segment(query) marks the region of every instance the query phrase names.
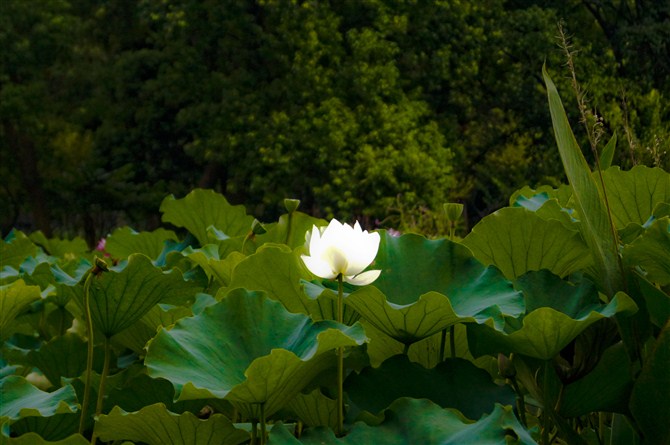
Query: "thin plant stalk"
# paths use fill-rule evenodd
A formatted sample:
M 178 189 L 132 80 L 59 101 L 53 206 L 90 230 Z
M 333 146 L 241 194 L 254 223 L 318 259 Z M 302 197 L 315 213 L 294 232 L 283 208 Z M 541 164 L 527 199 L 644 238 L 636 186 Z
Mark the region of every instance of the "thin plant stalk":
M 550 415 L 549 410 L 551 409 L 548 402 L 549 378 L 549 370 L 550 366 L 548 362 L 544 362 L 544 366 L 543 389 L 543 397 L 542 426 L 542 445 L 550 445 L 549 438 Z
M 440 350 L 439 359 L 442 363 L 445 359 L 445 348 L 446 342 L 447 330 L 448 329 L 444 328 L 441 333 Z
M 260 404 L 260 443 L 261 445 L 265 445 L 266 443 L 266 436 L 267 438 L 266 429 L 265 407 L 265 402 L 264 402 Z
M 257 445 L 257 426 L 258 422 L 256 420 L 252 419 L 251 424 L 251 435 L 250 444 L 253 445 Z
M 338 394 L 337 399 L 338 410 L 337 413 L 337 436 L 343 436 L 344 410 L 343 390 L 344 370 L 344 349 L 341 345 L 337 351 L 337 380 L 338 378 L 337 387 Z M 338 282 L 337 323 L 343 323 L 343 277 L 340 273 L 337 278 Z
M 450 347 L 451 357 L 452 359 L 456 358 L 455 334 L 455 325 L 450 326 Z
M 108 337 L 104 337 L 104 362 L 98 390 L 97 401 L 96 403 L 95 416 L 97 416 L 102 413 L 103 404 L 105 392 L 106 382 L 109 373 L 111 358 L 111 347 L 110 342 Z M 91 439 L 91 444 L 95 445 L 97 438 L 95 431 Z
M 85 423 L 87 418 L 87 412 L 90 398 L 91 376 L 93 365 L 93 352 L 94 338 L 90 305 L 90 289 L 91 281 L 94 275 L 93 269 L 97 266 L 93 266 L 93 267 L 86 279 L 84 285 L 84 310 L 85 314 L 88 338 L 87 349 L 87 363 L 85 375 L 84 390 L 83 399 L 80 412 L 79 434 L 83 435 Z
M 511 377 L 510 380 L 515 393 L 517 397 L 516 402 L 517 400 L 517 407 L 522 425 L 527 428 L 528 426 L 526 415 L 526 409 L 524 396 L 521 392 L 520 388 L 517 382 L 515 377 Z

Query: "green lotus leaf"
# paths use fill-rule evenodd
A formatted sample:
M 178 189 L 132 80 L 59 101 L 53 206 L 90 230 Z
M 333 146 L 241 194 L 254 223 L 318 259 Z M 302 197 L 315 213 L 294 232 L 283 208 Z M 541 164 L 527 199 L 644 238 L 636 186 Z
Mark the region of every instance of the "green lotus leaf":
M 206 420 L 200 419 L 191 413 L 176 414 L 168 411 L 164 404 L 158 403 L 143 408 L 136 412 L 128 413 L 116 407 L 107 415 L 100 415 L 96 423 L 95 432 L 102 441 L 127 440 L 145 443 L 149 445 L 235 445 L 249 440 L 249 433 L 236 428 L 228 418 L 220 414 L 214 414 Z
M 516 191 L 510 196 L 509 202 L 509 206 L 514 206 L 521 205 L 525 198 L 526 200 L 531 199 L 537 195 L 542 195 L 546 196 L 548 200 L 556 199 L 560 207 L 567 208 L 573 194 L 572 188 L 568 185 L 563 184 L 556 188 L 546 185 L 539 186 L 536 190 L 527 185 Z M 536 199 L 536 204 L 541 203 Z M 536 209 L 540 208 L 542 206 L 538 206 Z
M 616 314 L 627 315 L 635 312 L 637 307 L 631 298 L 622 292 L 618 292 L 608 305 L 601 305 L 597 308 L 582 310 L 575 318 L 551 307 L 540 307 L 525 315 L 521 320 L 520 326 L 516 329 L 509 324 L 503 332 L 486 325 L 468 325 L 468 341 L 472 354 L 477 357 L 487 354 L 494 355 L 501 352 L 507 354 L 514 352 L 543 360 L 549 360 L 558 354 L 565 346 L 590 325 L 603 318 L 610 318 Z M 514 324 L 519 324 L 517 320 Z
M 106 238 L 105 251 L 109 253 L 113 258 L 122 259 L 126 258 L 134 253 L 140 253 L 145 255 L 152 259 L 156 259 L 160 255 L 164 248 L 164 244 L 166 240 L 179 241 L 176 235 L 173 231 L 160 228 L 151 232 L 137 232 L 129 227 L 123 227 L 115 230 L 110 236 Z
M 90 441 L 78 434 L 74 434 L 61 440 L 51 441 L 45 439 L 39 435 L 31 432 L 31 433 L 24 434 L 18 437 L 10 437 L 0 436 L 0 445 L 90 445 Z
M 63 258 L 70 255 L 72 257 L 84 254 L 89 250 L 85 241 L 78 237 L 71 240 L 56 238 L 47 239 L 43 232 L 39 231 L 30 234 L 30 239 L 36 244 L 42 247 L 48 255 Z
M 645 443 L 652 444 L 666 444 L 670 443 L 670 398 L 670 344 L 670 322 L 668 322 L 662 330 L 644 364 L 641 372 L 635 383 L 630 400 L 630 409 L 645 437 Z
M 670 217 L 666 217 L 657 220 L 648 228 L 644 234 L 637 239 L 631 244 L 624 247 L 623 254 L 624 263 L 630 267 L 639 266 L 645 270 L 647 279 L 663 286 L 670 284 Z
M 514 208 L 504 208 L 482 219 L 463 240 L 463 244 L 471 250 L 477 259 L 487 265 L 492 264 L 499 268 L 508 279 L 513 279 L 531 270 L 547 269 L 562 277 L 575 271 L 587 268 L 592 264 L 590 251 L 577 231 L 570 230 L 557 220 L 547 220 L 528 210 L 518 207 Z
M 411 344 L 459 322 L 483 322 L 493 317 L 495 325 L 502 326 L 506 315 L 517 316 L 524 311 L 523 298 L 501 274 L 497 269 L 485 266 L 475 259 L 466 247 L 445 239 L 432 240 L 416 235 L 406 235 L 394 237 L 382 232 L 379 252 L 372 267 L 382 270 L 380 277 L 371 285 L 359 289 L 345 298 L 345 304 L 351 306 L 373 325 L 388 335 L 405 344 Z
M 212 244 L 208 244 L 199 249 L 187 248 L 182 252 L 185 256 L 203 269 L 209 279 L 215 279 L 219 282 L 219 286 L 228 286 L 231 280 L 232 273 L 234 269 L 246 256 L 239 252 L 234 251 L 227 255 L 224 259 L 220 258 L 219 246 Z
M 637 273 L 634 276 L 646 304 L 650 320 L 655 326 L 662 328 L 670 319 L 670 296 L 662 290 L 658 288 L 644 277 Z
M 514 403 L 515 397 L 510 387 L 495 385 L 488 373 L 464 359 L 448 359 L 432 369 L 427 369 L 416 363 L 411 363 L 406 355 L 402 354 L 389 358 L 378 368 L 366 368 L 359 374 L 351 373 L 345 383 L 345 389 L 350 399 L 360 408 L 374 414 L 381 412 L 395 400 L 402 397 L 423 398 L 428 399 L 444 408 L 455 408 L 471 419 L 479 419 L 481 415 L 492 411 L 496 402 L 505 405 Z
M 0 270 L 9 267 L 18 270 L 26 258 L 37 255 L 38 249 L 26 235 L 21 232 L 14 230 L 3 240 L 0 240 Z
M 182 318 L 193 315 L 193 312 L 191 308 L 181 306 L 167 307 L 159 304 L 154 306 L 144 315 L 137 321 L 130 326 L 114 336 L 114 340 L 120 343 L 140 355 L 144 355 L 147 342 L 155 336 L 159 327 L 167 327 L 172 325 Z
M 266 291 L 269 295 L 281 302 L 290 312 L 310 314 L 310 304 L 300 280 L 309 276 L 299 258 L 288 248 L 270 244 L 262 247 L 254 254 L 249 256 L 238 264 L 233 271 L 229 288 L 237 288 L 242 287 L 252 290 Z
M 32 365 L 38 368 L 53 385 L 60 387 L 61 377 L 73 378 L 80 376 L 86 368 L 87 352 L 87 344 L 77 334 L 67 333 L 65 335 L 57 337 L 42 346 L 37 350 L 31 350 L 27 355 L 27 361 Z M 98 371 L 102 369 L 103 353 L 100 349 L 95 349 L 94 362 Z
M 203 247 L 211 241 L 208 235 L 208 227 L 212 226 L 222 232 L 229 237 L 243 236 L 248 233 L 254 218 L 246 214 L 245 208 L 241 205 L 235 206 L 230 205 L 225 197 L 211 190 L 195 189 L 182 199 L 177 199 L 172 195 L 165 198 L 160 206 L 160 210 L 163 214 L 163 221 L 186 229 L 196 237 Z
M 41 417 L 33 416 L 23 418 L 11 424 L 11 435 L 21 437 L 30 433 L 38 434 L 44 441 L 58 441 L 63 440 L 77 433 L 79 424 L 79 413 L 71 414 L 58 414 L 47 417 Z M 43 442 L 23 442 L 31 444 Z M 13 443 L 10 439 L 9 443 Z M 78 440 L 74 438 L 71 440 Z
M 25 378 L 18 376 L 8 376 L 0 381 L 0 414 L 0 418 L 4 417 L 14 420 L 30 416 L 51 416 L 56 414 L 73 413 L 77 411 L 79 407 L 73 386 L 68 385 L 50 393 L 42 391 L 31 384 Z
M 476 422 L 469 421 L 456 411 L 442 408 L 427 399 L 417 399 L 403 398 L 394 402 L 384 413 L 384 421 L 374 427 L 359 421 L 352 426 L 348 434 L 342 438 L 336 438 L 332 430 L 323 427 L 306 430 L 300 439 L 295 438 L 287 428 L 282 425 L 276 425 L 270 433 L 269 444 L 340 445 L 376 444 L 395 445 L 435 444 L 448 445 L 476 444 L 480 445 L 507 444 L 529 445 L 536 443 L 515 417 L 512 408 L 496 405 L 491 414 L 483 417 Z
M 300 393 L 288 404 L 288 408 L 292 411 L 302 420 L 305 425 L 310 427 L 319 426 L 326 426 L 335 429 L 337 426 L 337 400 L 328 397 L 322 394 L 318 388 L 308 394 Z
M 237 289 L 232 291 L 220 302 L 207 308 L 199 315 L 178 321 L 171 330 L 162 329 L 149 344 L 145 363 L 151 376 L 169 379 L 175 387 L 176 397 L 180 400 L 199 398 L 226 398 L 251 417 L 259 415 L 251 405 L 264 403 L 267 417 L 282 408 L 310 382 L 313 377 L 334 364 L 335 358 L 333 351 L 340 347 L 362 345 L 367 339 L 360 324 L 349 327 L 330 321 L 313 322 L 307 315 L 288 312 L 282 304 L 269 298 L 263 293 Z
M 0 287 L 0 341 L 7 339 L 13 332 L 12 325 L 15 325 L 15 321 L 17 316 L 29 308 L 30 304 L 41 299 L 40 288 L 37 286 L 27 286 L 23 280 L 18 280 Z
M 110 268 L 110 271 L 101 273 L 92 279 L 90 300 L 91 314 L 94 325 L 105 335 L 109 337 L 122 331 L 140 319 L 159 302 L 182 304 L 192 299 L 199 288 L 191 282 L 185 281 L 179 271 L 174 270 L 168 273 L 163 272 L 154 266 L 149 258 L 140 254 L 130 255 L 126 268 L 120 269 Z
M 628 171 L 623 171 L 616 166 L 602 172 L 608 200 L 616 228 L 622 228 L 630 223 L 645 224 L 652 215 L 656 205 L 663 203 L 670 203 L 670 174 L 659 168 L 650 168 L 639 164 Z
M 568 385 L 564 389 L 560 405 L 560 413 L 563 417 L 570 418 L 576 417 L 599 411 L 608 412 L 628 413 L 628 401 L 633 382 L 631 372 L 632 367 L 623 343 L 617 343 L 606 350 L 595 368 L 584 377 Z

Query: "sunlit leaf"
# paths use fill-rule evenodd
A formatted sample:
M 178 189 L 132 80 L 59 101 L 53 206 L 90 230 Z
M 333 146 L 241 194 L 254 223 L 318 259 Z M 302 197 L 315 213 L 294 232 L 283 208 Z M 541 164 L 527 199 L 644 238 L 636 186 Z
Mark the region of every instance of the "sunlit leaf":
M 137 232 L 129 227 L 123 227 L 115 230 L 110 236 L 106 238 L 105 251 L 109 253 L 113 258 L 122 259 L 126 258 L 134 253 L 140 253 L 145 255 L 152 259 L 156 259 L 160 255 L 164 248 L 165 240 L 178 241 L 176 234 L 172 231 L 161 228 L 155 230 L 151 232 Z
M 360 324 L 349 327 L 330 321 L 313 322 L 307 315 L 290 313 L 280 303 L 270 299 L 262 293 L 238 289 L 230 293 L 218 303 L 208 307 L 199 315 L 179 320 L 171 330 L 162 329 L 150 343 L 145 361 L 150 375 L 167 379 L 173 383 L 177 397 L 181 400 L 215 397 L 228 399 L 251 417 L 258 416 L 258 404 L 264 403 L 267 417 L 284 406 L 318 374 L 335 363 L 334 350 L 341 346 L 356 346 L 365 343 L 366 337 Z
M 466 247 L 444 239 L 432 241 L 417 235 L 406 235 L 394 237 L 382 232 L 380 250 L 372 267 L 382 270 L 380 277 L 371 285 L 359 289 L 345 298 L 345 304 L 351 306 L 378 329 L 404 344 L 410 344 L 429 336 L 459 322 L 475 322 L 482 323 L 491 318 L 496 325 L 502 326 L 504 315 L 518 316 L 524 309 L 523 298 L 502 275 L 497 269 L 485 266 L 475 259 Z
M 153 265 L 148 257 L 140 254 L 135 254 L 130 256 L 126 267 L 120 270 L 111 268 L 109 272 L 104 272 L 93 278 L 91 288 L 90 306 L 94 325 L 109 337 L 122 331 L 141 318 L 159 302 L 178 304 L 193 300 L 195 294 L 199 288 L 194 283 L 185 281 L 179 271 L 174 270 L 168 273 L 164 273 Z
M 547 220 L 524 208 L 504 208 L 481 220 L 462 242 L 474 253 L 475 257 L 487 265 L 492 264 L 499 268 L 509 280 L 522 275 L 528 271 L 547 269 L 560 276 L 565 276 L 575 271 L 587 268 L 592 262 L 590 251 L 577 231 L 568 229 L 557 220 Z
M 639 164 L 628 171 L 623 171 L 618 167 L 613 167 L 603 172 L 603 177 L 614 222 L 617 228 L 622 228 L 630 223 L 645 224 L 653 213 L 657 205 L 663 203 L 670 203 L 670 174 L 659 168 L 650 168 Z
M 70 384 L 50 393 L 44 392 L 35 387 L 24 378 L 19 376 L 8 376 L 0 381 L 0 414 L 0 418 L 5 417 L 14 420 L 30 416 L 51 416 L 57 414 L 76 412 L 79 407 L 74 390 Z
M 548 307 L 540 307 L 524 316 L 518 329 L 507 324 L 505 331 L 500 331 L 485 325 L 468 325 L 468 339 L 471 350 L 476 357 L 486 354 L 496 354 L 501 352 L 507 354 L 514 352 L 543 360 L 549 360 L 557 354 L 571 341 L 589 326 L 602 318 L 611 317 L 617 314 L 630 314 L 636 311 L 637 307 L 631 298 L 623 293 L 617 293 L 610 303 L 591 310 L 580 311 L 574 318 L 558 310 Z
M 225 197 L 211 190 L 196 189 L 189 193 L 185 198 L 177 199 L 171 195 L 164 199 L 159 210 L 163 213 L 163 220 L 176 226 L 185 228 L 197 238 L 201 245 L 209 244 L 208 228 L 212 226 L 229 237 L 242 236 L 249 232 L 254 217 L 247 215 L 243 205 L 233 206 L 229 204 Z
M 19 270 L 20 266 L 26 258 L 36 255 L 38 249 L 24 233 L 17 231 L 12 231 L 6 238 L 5 240 L 0 240 L 0 271 L 6 267 L 10 267 L 15 270 Z
M 41 299 L 40 290 L 39 286 L 27 286 L 23 280 L 18 280 L 0 287 L 0 340 L 4 340 L 10 336 L 13 332 L 11 326 L 19 314 L 28 309 L 31 303 Z
M 47 239 L 45 235 L 40 231 L 30 233 L 30 239 L 36 244 L 40 246 L 45 250 L 47 254 L 57 257 L 63 258 L 68 256 L 72 257 L 83 254 L 88 251 L 88 247 L 85 241 L 78 237 L 71 240 L 56 238 Z
M 645 233 L 631 244 L 626 246 L 623 251 L 623 256 L 625 264 L 631 267 L 640 266 L 646 273 L 647 279 L 663 286 L 670 284 L 670 217 L 665 217 L 656 221 L 647 229 Z

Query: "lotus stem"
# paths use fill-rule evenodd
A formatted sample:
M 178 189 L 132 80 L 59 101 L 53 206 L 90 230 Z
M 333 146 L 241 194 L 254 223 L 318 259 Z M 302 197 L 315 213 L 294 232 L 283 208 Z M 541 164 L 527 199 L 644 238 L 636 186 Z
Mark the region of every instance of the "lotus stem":
M 517 409 L 519 412 L 519 416 L 522 424 L 526 429 L 528 426 L 526 416 L 526 411 L 525 400 L 523 394 L 522 394 L 515 377 L 510 378 L 513 389 L 517 396 Z
M 103 404 L 107 377 L 108 378 L 111 359 L 111 348 L 109 338 L 105 336 L 104 341 L 104 362 L 101 376 L 99 385 L 95 412 L 95 416 L 96 416 L 102 413 Z M 91 440 L 91 444 L 95 445 L 97 437 L 94 431 Z
M 94 275 L 93 269 L 97 266 L 93 266 L 86 279 L 84 285 L 84 309 L 88 336 L 87 361 L 84 386 L 84 393 L 80 413 L 80 420 L 78 434 L 83 435 L 85 423 L 87 418 L 87 413 L 90 397 L 91 376 L 93 365 L 93 353 L 94 339 L 91 313 L 90 308 L 90 289 L 91 281 Z
M 251 425 L 251 437 L 250 444 L 253 445 L 257 445 L 257 427 L 258 421 L 252 418 Z
M 452 359 L 456 358 L 455 334 L 455 325 L 450 326 L 450 347 L 451 357 Z
M 550 367 L 549 362 L 545 362 L 544 365 L 543 391 L 543 395 L 542 428 L 542 445 L 549 445 L 550 443 L 549 439 L 550 409 L 548 397 L 549 397 L 549 371 Z
M 337 380 L 338 378 L 337 387 L 338 394 L 337 401 L 338 408 L 337 415 L 337 436 L 343 436 L 344 410 L 343 391 L 344 369 L 344 349 L 341 345 L 337 351 Z M 339 274 L 337 278 L 338 282 L 337 323 L 343 323 L 343 275 Z
M 411 343 L 406 343 L 405 345 L 404 343 L 403 353 L 404 355 L 408 355 L 409 349 L 411 345 Z
M 260 443 L 261 445 L 265 445 L 266 443 L 266 428 L 265 407 L 265 402 L 264 402 L 260 404 Z
M 441 333 L 440 350 L 439 357 L 439 361 L 442 362 L 445 360 L 445 350 L 446 342 L 447 330 L 448 329 L 444 328 Z

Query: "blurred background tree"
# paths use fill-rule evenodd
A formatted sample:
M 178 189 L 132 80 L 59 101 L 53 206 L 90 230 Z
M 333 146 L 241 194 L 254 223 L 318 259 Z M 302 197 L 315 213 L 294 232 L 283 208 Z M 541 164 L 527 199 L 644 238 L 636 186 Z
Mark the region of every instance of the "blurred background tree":
M 544 61 L 554 73 L 583 147 L 588 147 L 586 132 L 579 128 L 580 113 L 571 89 L 565 54 L 556 38 L 558 21 L 563 21 L 589 111 L 603 118 L 604 140 L 616 131 L 619 137 L 616 163 L 627 168 L 638 162 L 669 168 L 666 152 L 670 141 L 670 4 L 645 0 L 607 1 L 486 0 L 481 2 L 396 0 L 6 0 L 0 3 L 0 222 L 3 235 L 14 227 L 64 236 L 83 233 L 90 244 L 120 223 L 148 229 L 159 224 L 158 207 L 164 195 L 182 196 L 196 186 L 216 189 L 264 220 L 277 216 L 283 197 L 301 198 L 304 209 L 318 216 L 367 219 L 370 228 L 378 218 L 393 224 L 398 212 L 437 212 L 445 201 L 464 202 L 469 225 L 506 203 L 509 195 L 523 184 L 558 183 L 564 178 L 554 143 L 540 71 Z

